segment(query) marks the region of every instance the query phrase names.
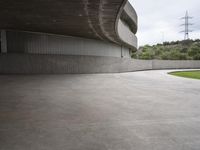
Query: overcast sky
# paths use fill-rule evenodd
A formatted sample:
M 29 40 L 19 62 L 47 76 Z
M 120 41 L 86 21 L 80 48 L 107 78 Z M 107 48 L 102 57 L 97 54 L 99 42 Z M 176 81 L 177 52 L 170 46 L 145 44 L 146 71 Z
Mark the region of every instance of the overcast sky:
M 138 15 L 138 30 L 137 34 L 139 45 L 139 46 L 147 44 L 153 45 L 151 44 L 162 43 L 163 41 L 181 40 L 184 38 L 184 34 L 178 32 L 184 29 L 182 25 L 182 27 L 179 25 L 184 23 L 184 20 L 180 20 L 181 17 L 184 17 L 186 10 L 188 10 L 190 16 L 195 17 L 190 22 L 195 24 L 190 28 L 194 31 L 190 34 L 190 38 L 194 39 L 199 38 L 200 38 L 200 0 L 130 0 L 128 1 L 132 4 L 136 11 Z

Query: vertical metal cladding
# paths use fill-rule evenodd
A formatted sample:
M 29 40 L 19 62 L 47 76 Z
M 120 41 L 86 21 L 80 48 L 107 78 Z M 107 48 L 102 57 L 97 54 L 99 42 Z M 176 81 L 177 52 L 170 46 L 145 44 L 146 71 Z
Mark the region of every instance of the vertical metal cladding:
M 119 46 L 115 44 L 98 40 L 88 39 L 76 37 L 67 36 L 63 36 L 50 34 L 36 33 L 28 32 L 10 31 L 6 31 L 7 37 L 8 53 L 19 53 L 40 54 L 49 54 L 70 55 L 79 55 L 98 56 L 102 56 L 119 57 L 130 58 L 130 54 L 129 49 L 125 47 Z

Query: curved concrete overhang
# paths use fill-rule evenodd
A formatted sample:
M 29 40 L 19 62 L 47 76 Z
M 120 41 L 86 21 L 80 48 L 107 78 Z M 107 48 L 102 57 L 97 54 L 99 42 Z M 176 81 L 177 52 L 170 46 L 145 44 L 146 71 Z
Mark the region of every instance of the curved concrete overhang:
M 137 16 L 136 12 L 129 2 L 127 0 L 121 10 L 121 12 L 117 15 L 119 15 L 117 20 L 116 21 L 116 32 L 119 38 L 121 43 L 126 46 L 133 50 L 137 50 L 137 37 L 135 35 L 137 31 Z
M 125 4 L 124 9 L 122 13 L 120 18 L 127 24 L 128 24 L 129 27 L 131 31 L 135 34 L 136 34 L 137 30 L 137 26 L 138 26 L 137 24 L 138 20 L 136 11 L 134 9 L 131 4 L 127 1 L 126 6 Z
M 114 42 L 119 45 L 127 46 L 132 49 L 135 49 L 138 45 L 134 42 L 129 42 L 136 39 L 135 35 L 137 28 L 137 16 L 134 10 L 130 4 L 125 0 L 44 0 L 40 1 L 32 0 L 0 0 L 0 29 L 7 29 L 28 31 L 37 32 L 51 33 L 55 34 L 75 36 L 88 38 Z M 121 19 L 127 23 L 129 31 L 127 29 L 127 25 L 123 26 L 121 23 Z M 122 31 L 129 32 L 128 35 L 122 34 Z M 127 36 L 129 36 L 129 40 Z
M 133 32 L 129 29 L 125 23 L 122 23 L 124 22 L 120 19 L 118 23 L 118 34 L 120 39 L 123 44 L 124 45 L 128 47 L 133 50 L 137 50 L 137 38 Z

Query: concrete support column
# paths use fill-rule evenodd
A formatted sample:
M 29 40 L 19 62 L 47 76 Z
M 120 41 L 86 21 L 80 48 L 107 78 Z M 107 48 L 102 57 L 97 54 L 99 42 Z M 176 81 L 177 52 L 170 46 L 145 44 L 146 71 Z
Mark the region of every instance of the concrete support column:
M 7 53 L 7 41 L 6 34 L 6 30 L 1 30 L 1 37 L 0 35 L 1 39 L 1 52 L 3 53 Z

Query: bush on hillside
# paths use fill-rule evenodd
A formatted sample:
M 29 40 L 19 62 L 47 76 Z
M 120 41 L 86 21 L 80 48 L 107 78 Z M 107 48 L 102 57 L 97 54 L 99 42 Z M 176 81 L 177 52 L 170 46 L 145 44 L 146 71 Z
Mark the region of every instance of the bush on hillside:
M 176 60 L 200 60 L 200 40 L 198 39 L 196 40 L 187 40 L 181 41 L 165 42 L 162 44 L 152 45 L 154 46 L 147 45 L 140 47 L 138 52 L 132 54 L 132 56 L 133 58 L 151 60 L 151 59 Z

